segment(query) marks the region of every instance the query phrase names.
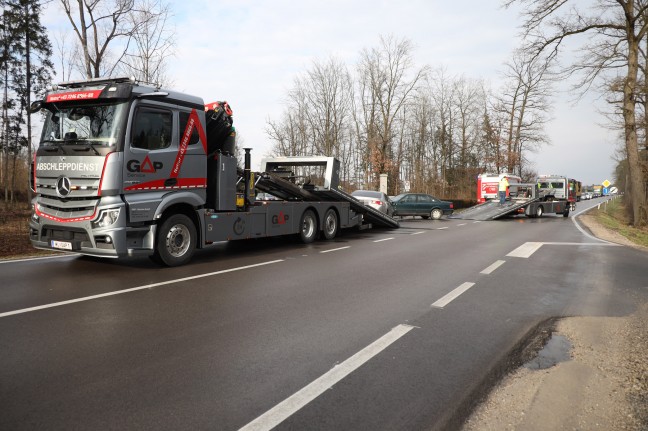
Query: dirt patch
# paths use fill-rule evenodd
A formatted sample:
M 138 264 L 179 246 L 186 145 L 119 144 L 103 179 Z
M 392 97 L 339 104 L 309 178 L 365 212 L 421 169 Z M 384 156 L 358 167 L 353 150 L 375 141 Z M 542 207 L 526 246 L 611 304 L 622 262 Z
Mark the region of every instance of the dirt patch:
M 612 230 L 605 228 L 604 226 L 597 222 L 596 217 L 592 215 L 585 214 L 578 217 L 578 220 L 596 237 L 614 243 L 628 246 L 639 249 L 648 251 L 648 248 L 634 243 L 624 236 Z
M 554 335 L 562 335 L 572 343 L 570 359 L 547 369 L 535 370 L 521 367 L 503 379 L 487 398 L 473 413 L 464 425 L 463 431 L 517 430 L 648 430 L 648 308 L 648 304 L 644 304 L 632 315 L 625 317 L 573 317 L 558 321 Z M 608 241 L 637 247 L 624 237 L 604 228 L 592 216 L 582 216 L 581 220 L 594 235 Z
M 0 213 L 0 259 L 11 259 L 22 258 L 30 256 L 35 256 L 50 255 L 56 253 L 34 249 L 29 240 L 29 225 L 30 211 L 25 209 L 3 209 Z

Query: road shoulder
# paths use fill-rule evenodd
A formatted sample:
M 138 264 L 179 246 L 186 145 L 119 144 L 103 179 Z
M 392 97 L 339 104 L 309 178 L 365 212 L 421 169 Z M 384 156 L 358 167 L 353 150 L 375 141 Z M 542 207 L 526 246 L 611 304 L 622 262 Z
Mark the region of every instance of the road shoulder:
M 546 369 L 537 370 L 521 367 L 504 378 L 475 410 L 463 427 L 463 431 L 576 429 L 599 430 L 648 430 L 648 312 L 648 304 L 643 304 L 634 314 L 624 317 L 572 317 L 558 321 L 553 337 L 563 336 L 571 342 L 570 359 Z M 624 237 L 599 225 L 594 217 L 586 215 L 578 218 L 594 236 L 615 243 L 646 249 L 632 243 Z

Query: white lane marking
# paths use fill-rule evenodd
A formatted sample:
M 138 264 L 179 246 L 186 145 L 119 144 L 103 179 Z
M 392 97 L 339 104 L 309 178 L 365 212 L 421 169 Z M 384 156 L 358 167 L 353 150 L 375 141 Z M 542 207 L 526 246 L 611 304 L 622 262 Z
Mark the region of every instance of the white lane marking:
M 473 223 L 480 223 L 483 221 L 478 221 L 480 220 L 476 221 L 473 221 Z
M 460 223 L 462 224 L 458 224 L 455 226 L 464 226 L 468 223 Z
M 503 260 L 498 260 L 492 264 L 491 265 L 480 272 L 482 274 L 490 274 L 496 270 L 498 268 L 506 262 Z
M 1 313 L 0 318 L 45 309 L 52 308 L 75 303 L 82 302 L 105 297 L 113 296 L 145 289 L 149 289 L 161 286 L 183 282 L 222 274 L 276 263 L 285 261 L 282 259 L 265 262 L 239 267 L 203 274 L 155 283 L 111 292 L 84 297 L 38 306 Z
M 17 259 L 0 260 L 0 264 L 23 262 L 35 261 L 49 259 L 56 259 L 74 257 L 80 256 L 80 254 L 74 253 L 75 254 L 54 255 L 50 256 L 36 257 Z
M 416 232 L 410 234 L 412 235 L 416 235 L 425 233 L 425 231 L 420 231 Z
M 473 286 L 476 283 L 466 282 L 456 288 L 452 291 L 441 298 L 430 306 L 438 308 L 443 308 L 452 301 L 458 297 Z
M 585 209 L 578 212 L 572 215 L 571 219 L 574 224 L 579 231 L 584 235 L 591 239 L 602 242 L 603 243 L 611 245 L 622 246 L 619 244 L 617 244 L 595 237 L 584 230 L 577 221 L 577 217 L 584 213 L 585 213 L 593 209 L 595 207 L 591 207 L 586 209 Z
M 520 246 L 505 256 L 512 257 L 528 258 L 544 244 L 541 242 L 527 242 Z
M 436 229 L 438 230 L 441 230 L 448 229 L 447 225 L 446 227 L 442 227 Z
M 401 324 L 394 328 L 389 332 L 345 361 L 335 366 L 329 371 L 271 409 L 243 427 L 238 431 L 263 431 L 270 430 L 298 411 L 337 383 L 381 352 L 415 327 Z
M 333 249 L 332 249 L 321 251 L 319 252 L 322 253 L 326 253 L 331 252 L 338 251 L 350 248 L 350 246 L 343 246 L 345 247 L 341 247 Z
M 394 239 L 393 237 L 388 237 L 390 238 L 386 238 L 372 241 L 375 243 L 386 241 Z

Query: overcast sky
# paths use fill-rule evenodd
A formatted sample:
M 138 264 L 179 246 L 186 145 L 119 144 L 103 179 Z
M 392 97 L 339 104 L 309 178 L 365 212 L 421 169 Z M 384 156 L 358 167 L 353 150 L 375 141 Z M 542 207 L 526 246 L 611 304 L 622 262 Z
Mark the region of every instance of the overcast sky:
M 498 87 L 503 63 L 509 59 L 513 49 L 519 45 L 519 17 L 517 11 L 501 9 L 499 0 L 465 0 L 458 2 L 443 0 L 404 0 L 400 2 L 377 0 L 275 0 L 271 1 L 253 0 L 185 0 L 172 3 L 177 36 L 176 55 L 170 62 L 169 74 L 176 89 L 202 97 L 205 101 L 228 100 L 234 111 L 235 125 L 245 147 L 252 147 L 255 166 L 272 146 L 265 133 L 267 119 L 280 119 L 286 93 L 292 86 L 295 77 L 311 67 L 315 60 L 323 61 L 332 56 L 343 61 L 351 70 L 355 66 L 362 48 L 378 47 L 380 34 L 410 39 L 414 46 L 413 56 L 418 66 L 445 67 L 450 75 L 486 80 L 494 90 Z M 587 184 L 599 184 L 607 178 L 611 181 L 615 163 L 612 159 L 618 140 L 617 135 L 601 127 L 605 119 L 596 111 L 597 100 L 592 96 L 573 106 L 574 95 L 557 91 L 553 95 L 553 121 L 546 126 L 552 144 L 533 157 L 537 173 L 554 173 L 573 177 Z M 47 7 L 44 23 L 49 28 L 70 28 L 57 0 Z

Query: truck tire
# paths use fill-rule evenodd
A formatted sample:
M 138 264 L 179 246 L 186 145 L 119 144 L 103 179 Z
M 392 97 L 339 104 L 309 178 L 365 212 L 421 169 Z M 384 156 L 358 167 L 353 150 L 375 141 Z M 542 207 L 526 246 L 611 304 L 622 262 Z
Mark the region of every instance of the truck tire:
M 567 218 L 569 216 L 569 212 L 570 212 L 569 206 L 567 207 L 566 207 L 564 212 L 563 213 L 563 217 Z
M 337 214 L 334 209 L 330 208 L 326 211 L 324 218 L 323 227 L 323 232 L 325 240 L 330 240 L 334 239 L 337 235 L 339 230 L 339 224 Z
M 433 220 L 438 220 L 442 218 L 443 212 L 441 209 L 437 208 L 436 208 L 431 211 L 430 215 Z
M 306 210 L 302 215 L 300 222 L 299 229 L 299 237 L 302 243 L 306 244 L 311 243 L 315 240 L 317 232 L 317 220 L 315 215 L 312 210 Z
M 535 217 L 542 217 L 544 210 L 542 205 L 539 205 L 536 209 L 535 213 Z
M 178 266 L 187 263 L 191 258 L 195 249 L 197 238 L 195 225 L 189 217 L 183 214 L 176 214 L 165 219 L 159 227 L 156 236 L 155 259 L 168 266 Z

